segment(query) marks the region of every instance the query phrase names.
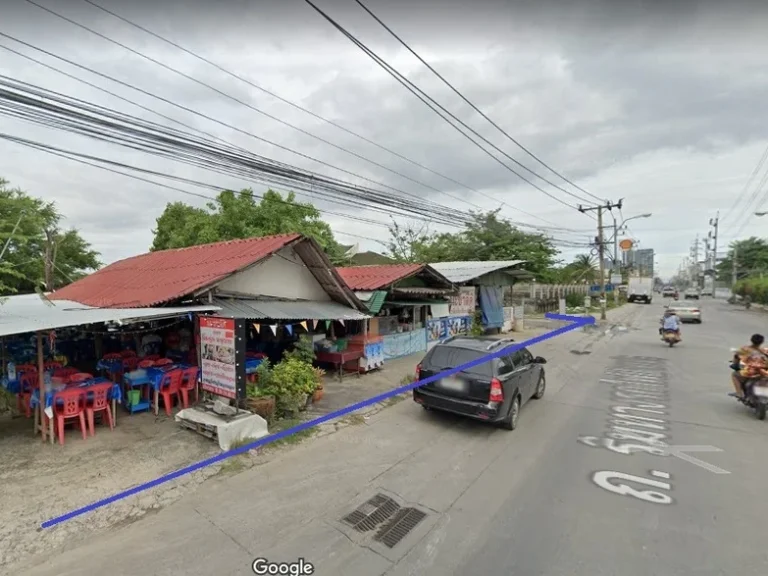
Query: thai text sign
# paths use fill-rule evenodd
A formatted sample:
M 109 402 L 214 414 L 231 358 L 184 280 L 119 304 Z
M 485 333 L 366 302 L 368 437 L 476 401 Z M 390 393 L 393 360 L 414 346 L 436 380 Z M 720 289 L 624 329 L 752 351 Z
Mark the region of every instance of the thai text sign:
M 461 287 L 459 293 L 451 297 L 450 308 L 450 315 L 455 316 L 473 315 L 475 310 L 476 302 L 476 296 L 475 287 Z
M 237 381 L 235 335 L 235 319 L 208 316 L 200 318 L 201 366 L 201 381 L 203 389 L 217 395 L 234 399 L 237 395 Z

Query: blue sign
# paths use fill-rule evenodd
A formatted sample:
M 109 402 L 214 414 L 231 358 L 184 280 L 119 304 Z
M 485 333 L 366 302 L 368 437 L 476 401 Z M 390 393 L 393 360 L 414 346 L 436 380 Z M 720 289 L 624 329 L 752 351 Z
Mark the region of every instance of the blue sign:
M 591 292 L 597 292 L 599 293 L 601 289 L 599 285 L 592 285 L 590 289 Z M 605 291 L 608 292 L 612 292 L 614 288 L 613 284 L 606 284 L 605 287 Z

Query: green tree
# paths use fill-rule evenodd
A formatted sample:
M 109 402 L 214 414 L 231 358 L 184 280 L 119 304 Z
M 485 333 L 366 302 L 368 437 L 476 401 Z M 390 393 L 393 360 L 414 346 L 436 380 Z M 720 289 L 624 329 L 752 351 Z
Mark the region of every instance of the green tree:
M 754 236 L 746 239 L 732 242 L 725 258 L 718 263 L 716 271 L 717 279 L 730 282 L 733 275 L 734 251 L 736 256 L 736 266 L 737 278 L 745 278 L 752 275 L 768 274 L 768 241 Z
M 562 268 L 562 272 L 558 281 L 564 283 L 579 283 L 585 280 L 590 283 L 595 283 L 598 279 L 599 275 L 595 258 L 589 254 L 582 254 L 577 256 L 571 263 Z
M 525 268 L 542 280 L 546 281 L 552 273 L 552 268 L 556 263 L 557 250 L 547 236 L 522 232 L 505 219 L 499 217 L 499 210 L 471 213 L 471 219 L 464 230 L 456 233 L 444 233 L 428 234 L 424 231 L 410 226 L 398 227 L 397 225 L 390 227 L 390 240 L 387 254 L 395 260 L 427 263 L 460 261 L 527 260 Z
M 268 190 L 259 201 L 249 188 L 238 192 L 227 190 L 220 193 L 216 201 L 208 203 L 206 208 L 196 208 L 180 202 L 169 203 L 157 221 L 151 251 L 185 247 L 213 242 L 288 233 L 301 233 L 315 239 L 335 264 L 342 261 L 343 251 L 335 239 L 329 225 L 322 221 L 320 212 L 312 204 L 297 202 L 294 194 L 290 193 L 284 198 L 277 192 Z
M 59 288 L 79 278 L 100 267 L 99 255 L 80 235 L 76 229 L 62 230 L 61 225 L 62 215 L 58 212 L 54 203 L 35 198 L 16 188 L 10 188 L 7 181 L 0 179 L 0 251 L 8 241 L 8 247 L 0 263 L 0 294 L 29 293 L 42 289 Z

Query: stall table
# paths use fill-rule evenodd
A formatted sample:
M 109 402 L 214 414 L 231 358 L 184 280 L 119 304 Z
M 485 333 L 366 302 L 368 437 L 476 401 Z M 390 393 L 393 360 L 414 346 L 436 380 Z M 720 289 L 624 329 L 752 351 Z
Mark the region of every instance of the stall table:
M 317 362 L 329 364 L 333 365 L 338 371 L 339 381 L 343 380 L 344 367 L 348 362 L 357 362 L 355 371 L 357 372 L 358 377 L 360 376 L 359 359 L 363 357 L 364 351 L 359 349 L 353 350 L 347 350 L 340 352 L 317 351 L 315 355 Z

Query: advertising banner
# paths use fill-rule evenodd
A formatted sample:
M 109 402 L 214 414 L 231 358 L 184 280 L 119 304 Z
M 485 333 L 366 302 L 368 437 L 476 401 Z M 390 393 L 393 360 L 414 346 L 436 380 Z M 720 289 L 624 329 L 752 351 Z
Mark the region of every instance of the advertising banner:
M 450 307 L 450 316 L 458 316 L 473 315 L 475 310 L 476 302 L 476 296 L 475 287 L 471 286 L 472 287 L 461 287 L 458 294 L 451 296 Z
M 209 316 L 200 316 L 201 381 L 203 389 L 215 395 L 233 399 L 238 399 L 244 397 L 244 337 L 238 338 L 238 332 L 244 332 L 243 322 L 234 319 Z

